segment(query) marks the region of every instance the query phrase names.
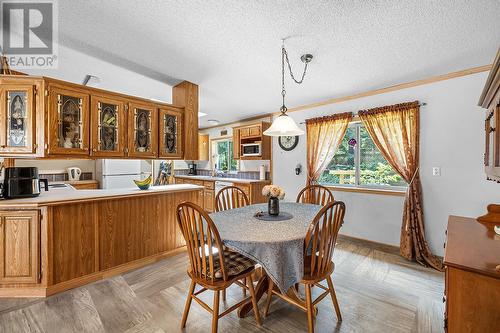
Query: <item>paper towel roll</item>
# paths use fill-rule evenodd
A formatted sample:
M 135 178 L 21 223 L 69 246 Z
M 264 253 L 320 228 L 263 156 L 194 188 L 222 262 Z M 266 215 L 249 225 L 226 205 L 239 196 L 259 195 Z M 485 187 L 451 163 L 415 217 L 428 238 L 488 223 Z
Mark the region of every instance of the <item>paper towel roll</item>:
M 259 179 L 261 180 L 265 180 L 266 178 L 266 167 L 265 165 L 261 165 L 259 169 L 260 173 L 260 175 Z

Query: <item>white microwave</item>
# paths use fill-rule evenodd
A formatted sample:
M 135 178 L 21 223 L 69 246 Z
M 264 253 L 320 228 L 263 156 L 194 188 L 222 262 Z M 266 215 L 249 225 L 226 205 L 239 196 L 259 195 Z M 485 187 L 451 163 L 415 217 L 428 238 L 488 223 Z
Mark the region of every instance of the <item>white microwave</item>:
M 258 143 L 254 143 L 244 144 L 241 145 L 241 155 L 244 156 L 261 156 L 261 144 L 259 141 Z

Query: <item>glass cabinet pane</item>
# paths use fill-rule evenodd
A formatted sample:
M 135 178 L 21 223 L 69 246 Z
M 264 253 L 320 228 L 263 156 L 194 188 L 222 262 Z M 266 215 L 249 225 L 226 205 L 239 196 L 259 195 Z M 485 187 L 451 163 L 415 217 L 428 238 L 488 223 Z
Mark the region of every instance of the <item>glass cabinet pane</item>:
M 99 116 L 98 131 L 98 146 L 99 150 L 104 151 L 116 151 L 118 144 L 118 106 L 111 104 L 98 102 L 98 107 Z
M 164 126 L 164 140 L 165 152 L 168 154 L 176 154 L 178 151 L 178 144 L 177 146 L 178 139 L 178 117 L 174 115 L 166 114 L 165 113 L 163 122 Z
M 58 123 L 58 146 L 64 148 L 82 148 L 82 99 L 77 97 L 60 94 L 57 97 Z
M 134 126 L 134 141 L 135 151 L 140 152 L 147 152 L 151 151 L 151 111 L 143 109 L 136 108 L 134 112 L 134 119 L 135 117 Z
M 7 113 L 8 117 L 7 122 L 7 145 L 10 147 L 26 147 L 29 145 L 28 140 L 29 123 L 28 118 L 28 95 L 27 91 L 7 91 Z

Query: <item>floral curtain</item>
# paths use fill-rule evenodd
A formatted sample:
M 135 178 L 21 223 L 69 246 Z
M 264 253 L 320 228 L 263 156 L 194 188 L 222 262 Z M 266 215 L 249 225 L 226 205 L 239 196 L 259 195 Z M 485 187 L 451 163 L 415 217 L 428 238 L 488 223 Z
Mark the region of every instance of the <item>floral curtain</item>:
M 400 252 L 402 256 L 410 260 L 415 260 L 421 264 L 442 270 L 443 266 L 441 260 L 432 254 L 425 237 L 425 232 L 422 205 L 422 193 L 419 175 L 419 103 L 417 101 L 360 111 L 358 114 L 376 146 L 388 162 L 394 169 L 408 184 L 405 200 L 400 239 Z
M 344 113 L 306 120 L 307 142 L 307 184 L 310 185 L 316 183 L 322 173 L 326 168 L 328 164 L 333 157 L 344 137 L 349 123 L 352 119 L 352 112 Z

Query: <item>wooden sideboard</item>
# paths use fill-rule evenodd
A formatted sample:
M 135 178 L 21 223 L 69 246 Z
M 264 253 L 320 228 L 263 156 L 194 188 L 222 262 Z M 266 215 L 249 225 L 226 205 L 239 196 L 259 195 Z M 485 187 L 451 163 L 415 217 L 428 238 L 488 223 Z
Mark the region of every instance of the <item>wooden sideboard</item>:
M 500 264 L 500 236 L 495 234 L 492 223 L 481 223 L 474 219 L 450 215 L 448 223 L 444 262 L 445 266 L 445 296 L 443 300 L 446 302 L 445 315 L 445 329 L 451 333 L 479 333 L 498 332 L 500 325 L 500 273 L 495 270 L 496 266 Z

